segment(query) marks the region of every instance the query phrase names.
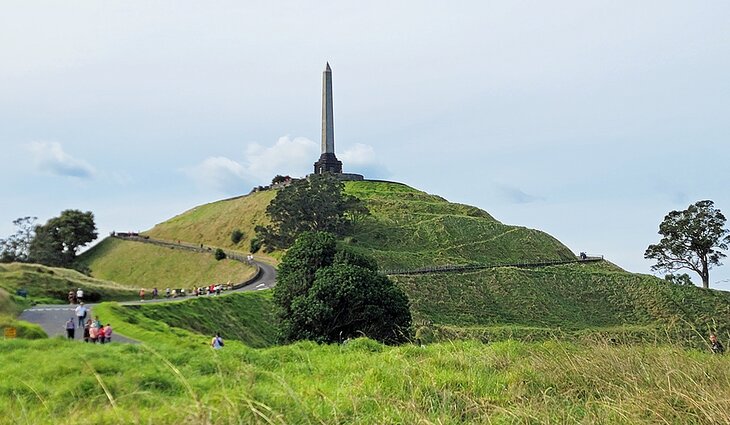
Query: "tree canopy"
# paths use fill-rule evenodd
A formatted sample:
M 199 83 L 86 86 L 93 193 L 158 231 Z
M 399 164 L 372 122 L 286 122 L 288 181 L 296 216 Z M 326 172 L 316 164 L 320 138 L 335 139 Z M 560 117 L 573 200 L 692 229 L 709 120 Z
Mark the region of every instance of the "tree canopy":
M 368 213 L 367 209 L 358 198 L 343 193 L 344 185 L 340 180 L 330 174 L 312 175 L 307 178 L 294 181 L 289 185 L 279 190 L 276 196 L 265 210 L 271 221 L 270 226 L 256 226 L 257 237 L 270 249 L 290 247 L 299 234 L 308 231 L 320 231 L 327 232 L 340 236 L 346 234 L 355 218 L 359 217 Z
M 726 219 L 719 209 L 715 208 L 712 200 L 703 200 L 689 206 L 686 210 L 678 211 L 672 211 L 666 215 L 659 228 L 659 234 L 663 236 L 659 243 L 650 245 L 644 254 L 644 258 L 656 260 L 656 264 L 651 269 L 671 271 L 686 269 L 694 271 L 700 275 L 704 288 L 709 288 L 709 271 L 712 267 L 721 265 L 720 260 L 727 256 L 719 250 L 726 250 L 730 241 L 730 231 L 724 228 Z
M 411 322 L 408 297 L 386 276 L 378 273 L 376 263 L 368 257 L 339 248 L 333 235 L 322 232 L 304 232 L 284 256 L 280 265 L 274 295 L 282 338 L 287 341 L 306 339 L 322 342 L 333 342 L 364 335 L 383 342 L 392 343 L 405 341 Z
M 0 239 L 0 262 L 28 262 L 30 245 L 35 235 L 35 223 L 37 217 L 26 216 L 14 220 L 13 223 L 17 228 L 16 233 L 5 239 Z
M 79 248 L 93 241 L 97 236 L 97 231 L 92 212 L 82 212 L 78 210 L 65 210 L 57 217 L 51 218 L 46 224 L 35 227 L 35 235 L 30 243 L 29 256 L 31 261 L 51 266 L 69 267 L 74 262 Z

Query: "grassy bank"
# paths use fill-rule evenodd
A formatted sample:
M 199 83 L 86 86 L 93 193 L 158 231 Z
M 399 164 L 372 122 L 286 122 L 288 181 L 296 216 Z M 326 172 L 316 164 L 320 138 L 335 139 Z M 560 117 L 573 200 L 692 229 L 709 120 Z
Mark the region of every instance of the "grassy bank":
M 208 296 L 165 304 L 111 305 L 106 304 L 96 307 L 95 313 L 122 326 L 118 330 L 125 335 L 150 343 L 156 343 L 162 334 L 173 337 L 170 343 L 176 344 L 179 338 L 193 338 L 199 341 L 206 341 L 218 331 L 226 340 L 237 340 L 253 348 L 273 346 L 276 341 L 271 291 L 257 291 L 232 294 L 218 297 Z
M 535 269 L 503 268 L 464 273 L 449 273 L 396 277 L 397 282 L 409 295 L 415 320 L 454 327 L 476 327 L 514 325 L 524 327 L 572 330 L 630 327 L 700 329 L 705 334 L 709 328 L 722 332 L 730 331 L 730 293 L 669 284 L 652 276 L 626 273 L 605 264 L 575 264 Z
M 248 252 L 251 240 L 255 235 L 254 229 L 256 225 L 264 225 L 269 222 L 264 210 L 275 195 L 275 190 L 252 193 L 248 195 L 236 198 L 214 202 L 198 206 L 155 226 L 150 230 L 144 233 L 154 238 L 166 240 L 179 240 L 194 243 L 200 243 L 244 252 Z M 238 228 L 244 235 L 240 242 L 236 244 L 231 241 L 231 233 Z
M 136 291 L 114 282 L 92 278 L 74 270 L 44 266 L 36 264 L 12 263 L 8 264 L 0 264 L 0 288 L 4 289 L 11 294 L 15 294 L 18 289 L 23 289 L 27 291 L 29 301 L 44 303 L 66 303 L 68 292 L 80 288 L 84 289 L 86 299 L 91 301 L 108 300 L 121 300 L 132 299 L 137 296 Z
M 4 337 L 4 328 L 15 328 L 17 338 L 33 339 L 44 338 L 47 336 L 40 326 L 23 321 L 17 320 L 16 317 L 27 304 L 24 299 L 18 299 L 9 294 L 6 290 L 0 288 L 0 333 L 0 338 Z
M 227 259 L 218 261 L 211 255 L 161 247 L 149 244 L 112 238 L 107 238 L 85 253 L 79 259 L 79 264 L 89 269 L 94 277 L 113 281 L 137 290 L 143 287 L 149 290 L 154 287 L 162 289 L 167 287 L 188 289 L 195 285 L 208 285 L 212 283 L 243 282 L 254 275 L 255 268 L 247 264 Z
M 730 414 L 730 358 L 665 346 L 642 345 L 638 346 L 579 345 L 562 342 L 520 343 L 510 341 L 486 345 L 474 341 L 421 346 L 386 347 L 369 340 L 355 340 L 344 346 L 319 346 L 309 343 L 255 350 L 233 342 L 217 353 L 206 347 L 184 349 L 168 346 L 94 346 L 57 340 L 1 342 L 0 375 L 10 378 L 0 381 L 0 410 L 6 413 L 0 420 L 5 423 L 117 423 L 196 424 L 263 423 L 275 424 L 366 423 L 483 424 L 492 423 L 728 423 Z

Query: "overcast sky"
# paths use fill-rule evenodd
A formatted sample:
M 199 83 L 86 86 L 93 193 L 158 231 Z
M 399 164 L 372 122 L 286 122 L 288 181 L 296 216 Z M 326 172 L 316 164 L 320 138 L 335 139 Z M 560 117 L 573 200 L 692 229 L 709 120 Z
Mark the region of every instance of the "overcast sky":
M 0 237 L 13 233 L 12 219 L 31 214 L 44 221 L 70 207 L 94 212 L 101 235 L 113 230 L 144 230 L 195 205 L 243 193 L 279 174 L 305 176 L 319 155 L 321 111 L 321 73 L 328 60 L 333 70 L 336 151 L 346 171 L 402 182 L 453 201 L 479 206 L 503 222 L 547 231 L 577 252 L 601 255 L 632 272 L 650 273 L 650 263 L 642 258 L 647 245 L 658 242 L 657 227 L 667 212 L 707 198 L 730 216 L 729 170 L 730 100 L 730 4 L 726 1 L 401 1 L 266 1 L 23 1 L 5 1 L 0 8 Z M 730 265 L 712 271 L 712 286 L 730 291 Z

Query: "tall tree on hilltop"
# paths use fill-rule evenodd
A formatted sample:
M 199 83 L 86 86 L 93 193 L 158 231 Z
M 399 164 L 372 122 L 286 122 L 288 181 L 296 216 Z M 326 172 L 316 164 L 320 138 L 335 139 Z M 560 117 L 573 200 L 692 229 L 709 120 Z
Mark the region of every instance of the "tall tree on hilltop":
M 64 210 L 59 217 L 52 218 L 44 225 L 36 226 L 35 235 L 30 245 L 30 260 L 36 262 L 51 266 L 58 266 L 67 267 L 73 263 L 80 248 L 97 238 L 97 233 L 92 212 L 82 212 L 78 210 Z
M 666 215 L 659 228 L 659 234 L 663 236 L 659 243 L 648 247 L 644 255 L 646 259 L 653 259 L 657 261 L 651 270 L 660 270 L 673 271 L 683 269 L 693 270 L 701 276 L 704 289 L 709 287 L 709 271 L 712 266 L 722 266 L 720 260 L 727 256 L 718 250 L 727 250 L 730 242 L 730 231 L 724 228 L 726 219 L 719 209 L 715 208 L 713 202 L 709 200 L 699 201 L 682 211 L 672 211 Z
M 356 219 L 368 214 L 368 210 L 358 198 L 343 193 L 344 185 L 340 180 L 327 173 L 319 175 L 312 175 L 305 179 L 297 180 L 278 191 L 276 196 L 265 210 L 271 221 L 270 226 L 256 226 L 257 237 L 270 249 L 289 247 L 301 233 L 309 231 L 321 231 L 339 235 L 345 234 Z

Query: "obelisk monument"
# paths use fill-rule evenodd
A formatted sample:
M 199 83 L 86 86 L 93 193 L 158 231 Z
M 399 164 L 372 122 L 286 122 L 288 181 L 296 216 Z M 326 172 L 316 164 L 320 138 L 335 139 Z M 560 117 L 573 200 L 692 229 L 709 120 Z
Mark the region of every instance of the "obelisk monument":
M 328 62 L 323 73 L 322 104 L 322 126 L 321 155 L 318 161 L 314 163 L 314 174 L 321 174 L 327 172 L 338 174 L 342 174 L 342 162 L 335 157 L 334 138 L 333 106 L 332 95 L 332 72 Z

